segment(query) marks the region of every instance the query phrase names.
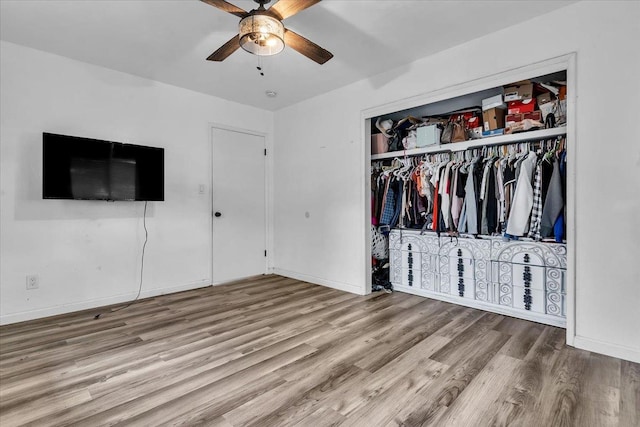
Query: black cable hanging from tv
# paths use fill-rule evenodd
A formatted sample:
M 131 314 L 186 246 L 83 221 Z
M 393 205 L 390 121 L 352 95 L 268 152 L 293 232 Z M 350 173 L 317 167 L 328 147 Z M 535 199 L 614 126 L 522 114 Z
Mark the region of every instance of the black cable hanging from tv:
M 141 264 L 140 274 L 139 287 L 136 297 L 127 304 L 126 305 L 110 311 L 112 313 L 125 309 L 132 305 L 133 303 L 137 302 L 140 296 L 143 282 L 144 262 L 145 255 L 145 251 L 148 240 L 148 230 L 146 224 L 146 217 L 147 207 L 148 201 L 145 201 L 144 207 L 143 218 L 143 226 L 145 233 L 145 238 L 142 249 Z M 94 319 L 99 319 L 102 314 L 103 313 L 99 313 L 94 316 Z

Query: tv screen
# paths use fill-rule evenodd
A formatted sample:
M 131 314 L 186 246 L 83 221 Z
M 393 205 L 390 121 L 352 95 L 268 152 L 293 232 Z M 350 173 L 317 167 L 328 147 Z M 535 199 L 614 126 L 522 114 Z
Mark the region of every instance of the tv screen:
M 159 201 L 164 201 L 164 149 L 48 133 L 43 133 L 43 199 L 52 199 Z

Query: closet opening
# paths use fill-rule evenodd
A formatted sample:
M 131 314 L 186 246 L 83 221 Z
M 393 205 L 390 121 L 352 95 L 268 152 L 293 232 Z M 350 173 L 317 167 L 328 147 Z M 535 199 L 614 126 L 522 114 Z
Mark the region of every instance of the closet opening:
M 547 324 L 567 328 L 567 344 L 573 344 L 575 301 L 574 267 L 575 263 L 574 162 L 576 145 L 574 136 L 575 58 L 572 54 L 362 112 L 365 145 L 366 197 L 367 292 L 388 289 L 441 300 Z

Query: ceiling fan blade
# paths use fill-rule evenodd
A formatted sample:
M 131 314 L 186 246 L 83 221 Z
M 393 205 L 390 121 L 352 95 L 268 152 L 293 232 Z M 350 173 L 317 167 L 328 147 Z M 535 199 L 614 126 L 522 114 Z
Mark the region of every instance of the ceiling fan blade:
M 200 0 L 203 2 L 227 12 L 242 18 L 248 15 L 248 12 L 224 0 Z
M 284 34 L 285 44 L 312 60 L 320 64 L 323 64 L 332 58 L 333 54 L 307 39 L 290 30 L 286 29 Z
M 289 17 L 294 15 L 303 10 L 310 7 L 322 0 L 279 0 L 268 9 L 270 12 L 275 12 L 279 15 L 281 20 Z
M 239 40 L 239 35 L 235 35 L 235 36 L 214 52 L 206 60 L 221 62 L 234 52 L 240 47 Z

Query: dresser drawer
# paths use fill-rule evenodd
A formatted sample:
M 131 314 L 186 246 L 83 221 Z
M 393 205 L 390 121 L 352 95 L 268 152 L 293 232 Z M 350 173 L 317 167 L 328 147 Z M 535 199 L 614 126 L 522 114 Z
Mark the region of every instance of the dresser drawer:
M 474 259 L 453 257 L 449 256 L 449 274 L 453 276 L 459 276 L 460 271 L 463 277 L 471 279 L 475 278 L 475 264 Z
M 512 267 L 512 284 L 515 286 L 524 286 L 528 283 L 530 288 L 532 289 L 544 291 L 545 287 L 545 268 L 540 266 L 513 264 Z
M 417 251 L 401 251 L 401 263 L 400 265 L 402 269 L 422 269 L 422 254 Z M 426 255 L 427 259 L 430 256 Z
M 462 285 L 461 287 L 460 277 L 452 275 L 448 276 L 443 276 L 442 281 L 448 283 L 448 293 L 455 296 L 472 299 L 475 299 L 475 279 L 462 277 Z M 463 294 L 459 295 L 462 289 Z
M 421 288 L 422 274 L 421 270 L 417 269 L 402 269 L 401 271 L 400 284 L 403 286 Z
M 541 290 L 530 289 L 529 298 L 529 304 L 525 301 L 526 289 L 528 288 L 517 286 L 513 286 L 513 308 L 539 313 L 545 313 L 545 293 Z

